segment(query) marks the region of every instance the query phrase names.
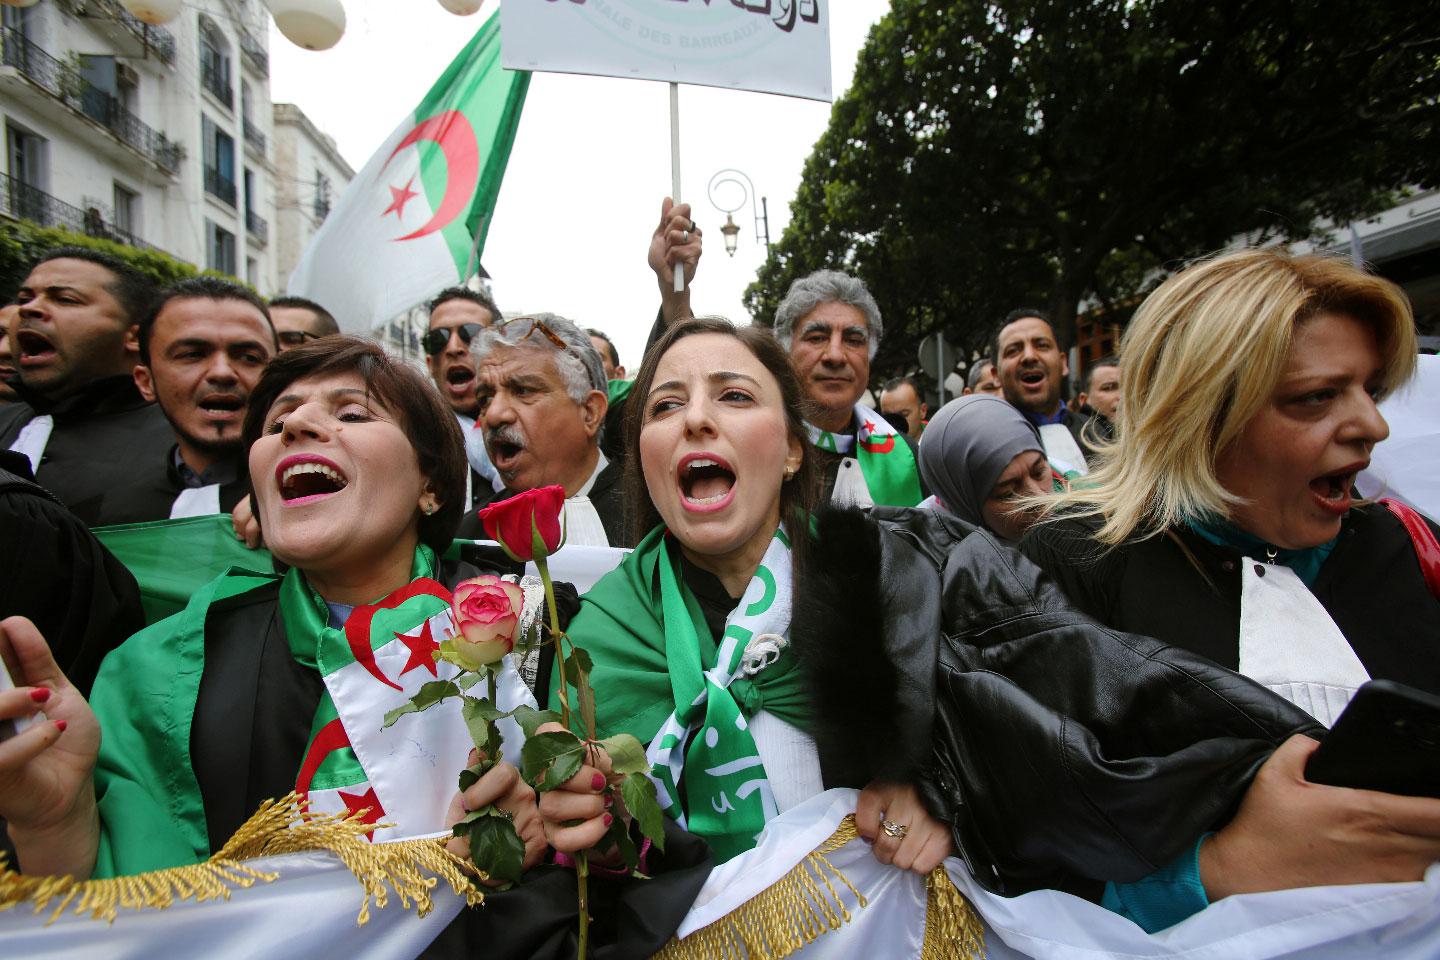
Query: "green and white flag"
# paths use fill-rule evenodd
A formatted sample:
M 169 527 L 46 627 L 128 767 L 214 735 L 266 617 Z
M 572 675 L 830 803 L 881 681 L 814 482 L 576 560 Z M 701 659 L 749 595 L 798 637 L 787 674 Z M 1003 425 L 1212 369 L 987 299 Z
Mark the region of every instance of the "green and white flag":
M 478 265 L 489 220 L 497 199 L 529 83 L 529 72 L 505 70 L 501 65 L 499 15 L 492 16 L 443 73 L 414 111 L 401 122 L 351 183 L 305 251 L 288 284 L 288 293 L 314 299 L 333 313 L 345 332 L 363 334 L 444 288 L 465 281 L 472 264 Z

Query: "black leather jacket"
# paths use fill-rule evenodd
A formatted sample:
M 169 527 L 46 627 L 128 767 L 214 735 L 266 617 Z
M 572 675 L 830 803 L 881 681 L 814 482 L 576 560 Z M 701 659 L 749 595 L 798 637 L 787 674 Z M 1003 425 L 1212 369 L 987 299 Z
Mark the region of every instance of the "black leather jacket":
M 1146 637 L 1111 630 L 1075 610 L 1040 568 L 988 533 L 940 511 L 876 508 L 869 514 L 835 510 L 818 519 L 819 543 L 797 584 L 791 637 L 814 685 L 815 731 L 826 783 L 860 786 L 877 779 L 916 783 L 931 813 L 951 824 L 957 849 L 979 884 L 1006 896 L 1041 888 L 1088 890 L 1097 881 L 1133 881 L 1153 872 L 1230 816 L 1256 771 L 1277 745 L 1293 733 L 1323 734 L 1314 719 L 1258 685 L 1201 657 Z

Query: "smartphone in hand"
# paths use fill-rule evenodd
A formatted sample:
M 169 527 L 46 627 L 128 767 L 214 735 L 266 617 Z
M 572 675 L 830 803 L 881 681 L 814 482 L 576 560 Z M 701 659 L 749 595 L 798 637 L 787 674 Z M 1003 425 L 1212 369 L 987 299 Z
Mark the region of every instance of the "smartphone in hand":
M 1362 685 L 1307 763 L 1305 778 L 1310 782 L 1413 796 L 1440 798 L 1440 698 L 1393 681 L 1375 680 Z

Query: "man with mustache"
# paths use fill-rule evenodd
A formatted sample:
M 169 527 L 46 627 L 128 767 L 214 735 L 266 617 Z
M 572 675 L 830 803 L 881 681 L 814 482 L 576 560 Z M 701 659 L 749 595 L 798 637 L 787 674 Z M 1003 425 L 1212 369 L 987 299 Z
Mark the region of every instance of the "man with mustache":
M 269 360 L 278 352 L 278 339 L 264 301 L 244 286 L 209 276 L 183 281 L 162 291 L 153 310 L 139 329 L 140 364 L 134 368 L 134 380 L 142 396 L 157 403 L 173 430 L 174 444 L 154 471 L 145 471 L 148 482 L 132 484 L 116 495 L 127 512 L 142 519 L 173 519 L 230 512 L 251 491 L 240 434 L 250 394 Z
M 456 415 L 466 439 L 466 454 L 471 467 L 470 502 L 477 506 L 486 502 L 504 486 L 486 451 L 481 425 L 477 423 L 476 365 L 471 353 L 471 343 L 480 331 L 498 322 L 502 315 L 492 298 L 484 292 L 458 286 L 443 290 L 429 302 L 429 328 L 422 341 L 428 369 L 439 391 Z
M 0 406 L 0 448 L 25 454 L 37 481 L 90 527 L 146 519 L 129 514 L 117 495 L 132 483 L 147 482 L 144 465 L 153 463 L 158 471 L 174 439 L 162 412 L 140 394 L 131 375 L 139 359 L 139 324 L 149 314 L 155 286 L 122 260 L 87 248 L 67 247 L 48 252 L 34 265 L 16 295 L 19 315 L 10 328 L 19 378 L 12 382 L 23 401 Z
M 837 271 L 821 270 L 795 281 L 775 312 L 774 333 L 789 351 L 798 376 L 813 405 L 812 421 L 806 423 L 817 450 L 823 483 L 822 498 L 840 506 L 915 506 L 926 496 L 919 477 L 913 440 L 897 431 L 875 411 L 858 402 L 867 389 L 871 365 L 884 330 L 878 306 L 862 280 Z
M 518 318 L 481 331 L 470 346 L 478 368 L 477 412 L 488 452 L 505 486 L 487 502 L 499 501 L 526 490 L 553 485 L 564 487 L 567 544 L 600 546 L 629 546 L 622 524 L 621 469 L 600 450 L 600 436 L 608 408 L 606 380 L 601 361 L 585 332 L 564 318 L 544 313 Z M 458 537 L 477 538 L 485 536 L 474 511 L 462 522 Z
M 1061 399 L 1061 385 L 1069 373 L 1068 359 L 1059 346 L 1048 318 L 1034 308 L 1022 308 L 1011 312 L 1002 323 L 996 335 L 994 345 L 1003 396 L 1039 429 L 1047 458 L 1060 475 L 1084 475 L 1088 473 L 1087 461 L 1094 455 L 1087 428 L 1090 419 L 1068 409 Z

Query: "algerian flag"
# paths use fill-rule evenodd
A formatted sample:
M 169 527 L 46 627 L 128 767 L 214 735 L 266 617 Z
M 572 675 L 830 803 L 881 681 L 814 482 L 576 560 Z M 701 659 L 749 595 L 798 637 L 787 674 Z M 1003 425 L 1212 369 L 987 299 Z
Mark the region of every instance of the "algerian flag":
M 502 69 L 498 13 L 488 20 L 450 65 L 411 115 L 405 118 L 346 189 L 325 223 L 309 244 L 288 283 L 288 293 L 314 299 L 334 314 L 345 332 L 367 334 L 376 326 L 446 287 L 465 281 L 472 261 L 477 264 L 517 128 L 531 74 Z

